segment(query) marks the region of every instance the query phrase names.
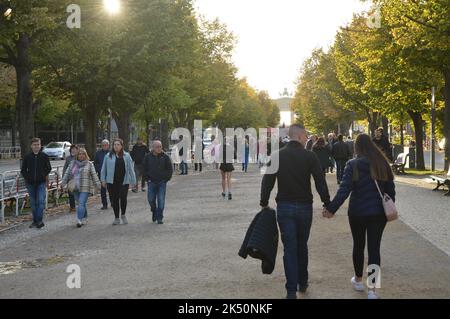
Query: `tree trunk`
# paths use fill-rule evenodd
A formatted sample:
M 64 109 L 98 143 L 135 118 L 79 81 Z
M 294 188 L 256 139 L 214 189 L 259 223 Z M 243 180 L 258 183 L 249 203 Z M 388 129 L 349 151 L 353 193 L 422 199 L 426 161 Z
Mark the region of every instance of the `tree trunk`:
M 450 162 L 450 69 L 446 69 L 445 71 L 444 69 L 444 77 L 445 81 L 444 90 L 445 105 L 444 112 L 444 134 L 446 142 L 445 143 L 445 171 L 448 171 Z
M 57 139 L 56 137 L 57 141 L 58 141 L 62 140 L 60 138 L 60 129 L 58 123 L 56 126 L 56 133 Z
M 90 157 L 94 158 L 96 150 L 97 133 L 97 129 L 98 115 L 96 111 L 96 105 L 88 105 L 86 102 L 83 106 L 84 112 L 83 111 L 84 117 L 85 141 L 86 149 Z
M 160 137 L 163 147 L 164 150 L 168 150 L 169 148 L 170 143 L 169 138 L 170 140 L 168 129 L 168 120 L 164 118 L 165 119 L 161 119 L 160 128 L 161 135 Z
M 384 132 L 385 136 L 386 134 L 386 137 L 389 132 L 389 121 L 387 117 L 383 116 L 381 118 L 382 125 Z M 389 139 L 390 141 L 390 137 L 389 135 Z
M 371 115 L 369 110 L 367 110 L 367 117 L 369 124 L 369 131 L 372 138 L 375 136 L 375 130 L 377 129 L 378 113 L 373 111 Z
M 16 146 L 16 141 L 17 127 L 18 119 L 17 112 L 14 111 L 12 124 L 11 129 L 11 138 L 12 136 L 11 146 L 14 147 Z
M 18 114 L 19 131 L 20 137 L 21 155 L 22 159 L 29 151 L 30 145 L 30 141 L 34 134 L 33 104 L 31 82 L 31 68 L 28 54 L 30 42 L 28 35 L 21 33 L 16 43 L 17 55 L 17 62 L 15 65 L 17 80 L 16 113 Z
M 124 114 L 118 114 L 118 118 L 115 118 L 118 128 L 119 138 L 123 139 L 124 145 L 124 150 L 128 152 L 129 150 L 129 136 L 130 128 L 129 130 L 130 124 L 130 116 L 129 112 Z
M 416 144 L 416 168 L 419 170 L 425 170 L 424 154 L 423 145 L 423 126 L 424 122 L 422 118 L 422 114 L 417 112 L 409 111 L 408 112 L 413 122 L 415 134 Z
M 400 142 L 401 146 L 404 146 L 404 128 L 403 121 L 400 125 Z

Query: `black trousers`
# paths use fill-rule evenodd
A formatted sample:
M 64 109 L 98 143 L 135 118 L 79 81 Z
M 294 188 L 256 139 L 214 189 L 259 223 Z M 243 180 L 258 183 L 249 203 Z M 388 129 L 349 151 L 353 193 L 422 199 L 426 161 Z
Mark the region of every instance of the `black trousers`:
M 120 216 L 120 210 L 122 215 L 125 215 L 126 211 L 127 204 L 127 200 L 129 185 L 113 184 L 109 184 L 108 182 L 107 187 L 109 194 L 112 208 L 113 208 L 115 216 L 115 218 L 119 218 Z
M 336 171 L 337 181 L 340 182 L 342 181 L 345 167 L 348 160 L 336 159 Z
M 349 221 L 353 239 L 353 263 L 356 277 L 362 277 L 364 269 L 364 254 L 366 238 L 367 233 L 368 259 L 368 265 L 376 265 L 380 266 L 381 261 L 380 250 L 382 235 L 387 222 L 386 218 L 384 214 L 382 214 L 375 216 L 349 216 Z

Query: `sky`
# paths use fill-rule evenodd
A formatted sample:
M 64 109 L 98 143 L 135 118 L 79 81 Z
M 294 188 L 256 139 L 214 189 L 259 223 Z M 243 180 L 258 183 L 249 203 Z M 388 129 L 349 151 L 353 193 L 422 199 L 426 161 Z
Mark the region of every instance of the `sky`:
M 233 57 L 233 62 L 239 68 L 238 76 L 247 78 L 250 85 L 259 90 L 267 90 L 272 98 L 278 98 L 281 92 L 286 88 L 293 94 L 295 90 L 295 82 L 298 77 L 300 68 L 304 60 L 308 58 L 314 48 L 328 47 L 333 43 L 334 37 L 339 28 L 349 23 L 354 13 L 358 13 L 368 8 L 369 3 L 363 3 L 359 0 L 196 0 L 195 6 L 198 13 L 210 20 L 217 18 L 228 26 L 229 30 L 233 32 L 237 38 L 237 43 Z

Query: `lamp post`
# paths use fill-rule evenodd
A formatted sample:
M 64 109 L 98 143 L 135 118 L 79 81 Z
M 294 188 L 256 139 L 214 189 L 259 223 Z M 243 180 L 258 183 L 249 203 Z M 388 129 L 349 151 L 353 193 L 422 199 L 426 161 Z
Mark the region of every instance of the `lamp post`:
M 112 136 L 112 96 L 108 96 L 108 100 L 110 104 L 110 106 L 108 110 L 109 114 L 108 115 L 108 138 L 111 142 Z
M 431 115 L 431 161 L 431 170 L 435 172 L 435 110 L 436 112 L 435 105 L 435 87 L 432 87 L 432 96 L 431 100 L 432 104 Z

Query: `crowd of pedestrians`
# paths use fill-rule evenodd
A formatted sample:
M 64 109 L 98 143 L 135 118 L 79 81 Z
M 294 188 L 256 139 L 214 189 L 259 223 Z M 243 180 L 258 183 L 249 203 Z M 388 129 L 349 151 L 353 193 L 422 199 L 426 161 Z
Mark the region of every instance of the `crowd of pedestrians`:
M 363 292 L 364 252 L 367 239 L 369 265 L 381 265 L 380 248 L 383 232 L 387 222 L 382 199 L 383 192 L 395 201 L 395 188 L 393 174 L 389 164 L 391 147 L 381 128 L 373 139 L 362 133 L 354 141 L 341 135 L 330 134 L 326 137 L 314 135 L 309 137 L 306 128 L 296 124 L 289 127 L 289 136 L 281 139 L 278 152 L 279 166 L 278 171 L 265 174 L 262 180 L 260 204 L 264 209 L 268 207 L 271 192 L 276 182 L 278 186 L 276 213 L 284 249 L 284 264 L 287 298 L 292 299 L 297 297 L 297 292 L 306 292 L 309 286 L 308 261 L 308 245 L 313 215 L 313 197 L 311 189 L 311 176 L 323 204 L 323 216 L 332 219 L 346 199 L 350 196 L 348 212 L 350 227 L 353 239 L 353 259 L 354 275 L 350 281 L 355 290 Z M 140 184 L 142 192 L 146 191 L 153 222 L 163 224 L 167 185 L 174 172 L 174 164 L 159 140 L 153 141 L 150 148 L 139 138 L 129 154 L 125 149 L 123 140 L 115 138 L 111 146 L 108 140 L 102 140 L 101 149 L 97 151 L 92 163 L 85 148 L 72 145 L 63 169 L 61 191 L 68 191 L 70 210 L 76 212 L 76 227 L 80 228 L 87 224 L 87 202 L 90 195 L 101 193 L 102 210 L 108 209 L 108 198 L 114 213 L 113 226 L 129 224 L 126 216 L 129 190 L 138 193 Z M 51 167 L 48 157 L 42 152 L 40 139 L 34 137 L 31 141 L 31 152 L 24 159 L 21 169 L 30 197 L 33 221 L 30 227 L 42 228 L 48 177 Z M 208 148 L 214 166 L 220 170 L 222 197 L 232 201 L 232 175 L 237 157 L 237 141 L 227 137 L 222 145 L 213 139 L 213 144 Z M 250 138 L 246 137 L 242 143 L 242 170 L 245 174 L 252 159 L 250 152 Z M 330 197 L 325 174 L 335 169 L 337 182 L 340 186 L 334 198 Z M 187 150 L 172 149 L 180 158 L 182 176 L 188 173 L 187 159 L 183 156 Z M 202 141 L 201 160 L 195 160 L 195 170 L 201 172 L 206 147 Z M 271 144 L 258 143 L 257 162 L 270 162 L 265 158 L 261 159 L 261 150 Z M 379 298 L 372 286 L 368 291 L 368 299 Z M 234 148 L 234 154 L 227 153 Z

